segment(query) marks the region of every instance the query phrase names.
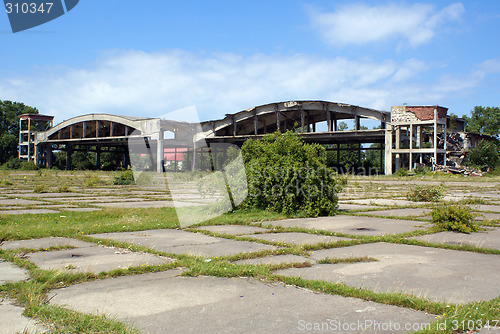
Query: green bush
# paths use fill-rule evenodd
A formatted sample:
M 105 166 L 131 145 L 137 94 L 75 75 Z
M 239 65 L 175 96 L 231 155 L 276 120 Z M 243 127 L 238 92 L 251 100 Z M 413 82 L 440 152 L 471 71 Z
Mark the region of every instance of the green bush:
M 127 171 L 120 172 L 120 174 L 114 177 L 113 181 L 113 185 L 128 185 L 135 184 L 135 182 L 133 172 L 132 170 L 125 170 Z
M 36 193 L 46 193 L 47 191 L 47 187 L 44 185 L 35 185 L 33 189 L 33 192 Z
M 279 133 L 268 134 L 261 140 L 247 140 L 242 147 L 242 156 L 244 161 L 248 186 L 248 196 L 242 206 L 255 207 L 274 211 L 286 214 L 303 213 L 308 216 L 331 215 L 336 212 L 338 199 L 337 193 L 341 191 L 346 182 L 345 178 L 341 177 L 326 166 L 326 150 L 319 144 L 306 144 L 298 135 L 289 131 L 283 134 Z
M 95 187 L 99 185 L 104 183 L 99 177 L 98 175 L 94 175 L 90 174 L 91 175 L 87 175 L 83 183 L 83 186 L 89 188 Z
M 425 166 L 419 166 L 415 168 L 414 171 L 416 175 L 426 175 L 430 173 L 431 173 L 431 169 L 429 167 Z
M 420 202 L 437 202 L 443 198 L 445 193 L 445 190 L 443 186 L 424 186 L 416 185 L 407 192 L 406 197 L 409 201 Z
M 20 169 L 21 167 L 21 162 L 22 162 L 19 158 L 15 157 L 12 157 L 6 162 L 2 165 L 2 168 L 5 169 Z
M 21 170 L 38 170 L 39 168 L 34 162 L 30 161 L 22 161 L 20 167 Z
M 495 168 L 500 160 L 499 147 L 492 141 L 486 141 L 482 140 L 476 147 L 470 150 L 467 156 L 466 164 L 469 166 L 481 169 L 482 171 L 486 171 L 489 168 Z
M 407 176 L 408 176 L 408 170 L 405 168 L 400 168 L 393 174 L 400 177 Z
M 474 220 L 477 215 L 471 212 L 470 208 L 466 206 L 456 205 L 447 205 L 438 207 L 431 211 L 432 222 L 433 222 L 435 226 L 441 230 L 448 231 L 452 231 L 464 233 L 469 233 L 478 231 L 479 229 L 478 225 L 476 224 Z
M 68 185 L 59 185 L 57 188 L 57 192 L 60 193 L 64 193 L 71 192 L 71 191 Z

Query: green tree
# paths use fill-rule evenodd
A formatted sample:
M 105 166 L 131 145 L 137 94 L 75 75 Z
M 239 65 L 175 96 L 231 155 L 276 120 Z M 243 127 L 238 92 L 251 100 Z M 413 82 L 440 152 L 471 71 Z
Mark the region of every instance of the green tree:
M 17 156 L 17 147 L 19 139 L 19 116 L 23 114 L 39 114 L 38 109 L 25 105 L 19 102 L 14 102 L 6 100 L 2 101 L 0 99 L 0 163 L 4 163 L 11 158 Z
M 299 135 L 289 131 L 283 134 L 277 133 L 267 135 L 261 140 L 247 140 L 242 147 L 242 154 L 245 166 L 248 183 L 248 196 L 243 205 L 250 207 L 257 207 L 287 214 L 302 212 L 309 216 L 330 215 L 335 213 L 338 201 L 337 194 L 346 182 L 325 165 L 326 159 L 325 149 L 320 144 L 305 144 Z
M 471 117 L 465 116 L 464 118 L 466 121 L 466 131 L 471 132 L 496 136 L 500 135 L 500 109 L 497 107 L 488 107 L 476 106 L 471 112 Z
M 470 166 L 478 168 L 484 171 L 490 168 L 494 168 L 499 163 L 500 159 L 499 146 L 493 141 L 486 141 L 482 140 L 476 147 L 468 152 L 466 164 Z

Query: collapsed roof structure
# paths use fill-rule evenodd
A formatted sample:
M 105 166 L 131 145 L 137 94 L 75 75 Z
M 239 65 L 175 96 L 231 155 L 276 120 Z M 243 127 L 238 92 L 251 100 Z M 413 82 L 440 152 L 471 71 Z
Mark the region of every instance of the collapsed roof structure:
M 401 167 L 412 169 L 420 165 L 428 165 L 434 168 L 460 165 L 467 150 L 476 145 L 481 139 L 492 139 L 491 136 L 467 133 L 463 118 L 450 119 L 446 108 L 438 106 L 393 106 L 389 112 L 342 103 L 322 101 L 286 101 L 259 106 L 226 116 L 222 119 L 197 123 L 161 119 L 103 114 L 92 114 L 74 117 L 52 127 L 52 116 L 34 115 L 23 115 L 20 119 L 19 157 L 50 168 L 52 164 L 52 152 L 58 150 L 66 152 L 66 169 L 71 168 L 71 154 L 78 150 L 96 153 L 96 168 L 100 167 L 100 153 L 111 150 L 122 153 L 124 166 L 130 164 L 129 143 L 131 139 L 145 140 L 151 168 L 161 172 L 174 156 L 176 169 L 179 160 L 185 164 L 189 161 L 190 169 L 204 168 L 203 162 L 211 161 L 207 157 L 216 145 L 223 143 L 241 146 L 245 140 L 262 138 L 265 134 L 290 130 L 296 132 L 307 142 L 322 144 L 337 152 L 337 164 L 341 152 L 347 144 L 352 144 L 346 149 L 356 151 L 361 161 L 361 151 L 376 150 L 380 151 L 380 169 L 389 174 Z M 379 124 L 378 128 L 370 130 L 360 124 L 366 120 L 372 120 Z M 339 121 L 350 121 L 354 125 L 348 130 L 339 128 Z M 42 120 L 46 128 L 33 130 L 33 125 Z M 367 146 L 376 143 L 376 148 Z M 192 158 L 184 159 L 184 155 Z

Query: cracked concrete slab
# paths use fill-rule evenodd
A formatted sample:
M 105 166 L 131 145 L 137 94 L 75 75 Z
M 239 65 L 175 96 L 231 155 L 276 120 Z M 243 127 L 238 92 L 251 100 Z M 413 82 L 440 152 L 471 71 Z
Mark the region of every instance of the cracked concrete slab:
M 154 273 L 94 281 L 52 291 L 51 305 L 63 306 L 81 312 L 104 313 L 131 324 L 144 333 L 154 334 L 173 333 L 197 333 L 201 331 L 209 333 L 284 333 L 303 332 L 307 326 L 329 322 L 333 319 L 340 323 L 357 323 L 361 321 L 370 320 L 382 323 L 428 323 L 433 320 L 434 316 L 417 311 L 350 298 L 333 295 L 317 294 L 306 290 L 274 283 L 263 283 L 254 279 L 243 278 L 189 277 L 180 277 L 181 270 L 173 270 L 166 272 Z M 376 329 L 367 327 L 353 332 L 375 333 Z
M 87 212 L 100 211 L 103 209 L 101 208 L 90 207 L 86 207 L 70 208 L 67 207 L 59 209 L 63 211 L 78 212 Z
M 23 269 L 18 267 L 12 263 L 4 261 L 0 259 L 0 285 L 7 283 L 14 283 L 18 282 L 23 281 L 29 278 L 28 272 Z
M 399 199 L 395 199 L 375 198 L 368 198 L 370 199 L 350 200 L 349 203 L 356 204 L 378 205 L 383 206 L 412 206 L 420 204 L 410 201 Z
M 89 272 L 97 274 L 118 269 L 124 269 L 129 267 L 133 267 L 164 264 L 173 262 L 173 259 L 158 256 L 144 253 L 139 253 L 117 248 L 98 246 L 87 247 L 72 249 L 43 252 L 31 253 L 27 254 L 28 259 L 34 263 L 42 269 L 49 270 L 67 270 L 79 272 Z
M 286 254 L 284 255 L 268 256 L 259 258 L 245 259 L 236 261 L 233 263 L 240 264 L 247 264 L 254 265 L 265 264 L 274 265 L 280 264 L 301 263 L 309 262 L 311 264 L 317 262 L 313 259 L 301 256 L 290 254 Z
M 431 300 L 458 303 L 466 303 L 475 301 L 490 300 L 500 295 L 500 287 L 497 283 L 500 279 L 500 259 L 498 255 L 485 254 L 398 244 L 376 243 L 378 244 L 366 244 L 341 248 L 320 250 L 311 253 L 310 257 L 319 260 L 327 257 L 332 258 L 360 257 L 367 256 L 379 260 L 374 262 L 330 264 L 317 264 L 309 268 L 294 268 L 277 271 L 277 274 L 288 276 L 298 276 L 306 279 L 323 280 L 335 283 L 342 282 L 351 286 L 373 290 L 377 292 L 400 292 L 411 294 Z
M 369 205 L 354 204 L 346 203 L 339 203 L 338 206 L 338 210 L 341 211 L 354 211 L 363 210 L 374 209 L 378 208 L 377 206 Z
M 186 254 L 198 256 L 222 256 L 233 255 L 241 253 L 252 252 L 264 250 L 274 250 L 278 247 L 253 242 L 233 240 L 208 236 L 201 233 L 196 233 L 173 229 L 163 229 L 159 230 L 151 230 L 136 232 L 124 232 L 97 234 L 89 236 L 96 238 L 110 239 L 147 247 L 158 250 L 176 254 Z
M 29 205 L 35 205 L 42 204 L 46 203 L 46 202 L 31 200 L 29 200 L 21 198 L 15 198 L 13 199 L 0 199 L 0 205 L 24 205 L 22 206 Z
M 71 246 L 76 247 L 86 247 L 93 246 L 93 243 L 86 242 L 76 239 L 61 237 L 50 237 L 46 238 L 23 240 L 19 240 L 5 241 L 0 247 L 2 249 L 18 249 L 22 248 L 35 249 L 47 249 L 51 247 Z
M 400 209 L 383 210 L 379 211 L 367 211 L 362 213 L 364 214 L 368 214 L 382 216 L 405 217 L 415 217 L 424 216 L 428 214 L 431 210 L 430 209 L 416 208 L 402 208 Z
M 197 227 L 197 229 L 204 230 L 215 233 L 225 234 L 232 235 L 236 235 L 251 234 L 259 232 L 266 232 L 270 230 L 256 226 L 240 225 L 212 225 L 210 226 L 203 226 Z
M 474 220 L 479 221 L 485 221 L 496 220 L 500 220 L 500 213 L 493 213 L 479 212 L 480 215 Z
M 490 205 L 482 204 L 480 205 L 469 205 L 473 210 L 482 211 L 490 211 L 496 213 L 500 213 L 500 205 Z
M 21 210 L 4 210 L 0 211 L 0 214 L 11 215 L 30 214 L 43 214 L 54 213 L 58 213 L 59 211 L 48 209 L 23 209 Z
M 35 320 L 27 317 L 23 315 L 24 308 L 15 305 L 13 301 L 9 299 L 0 299 L 0 332 L 4 334 L 10 334 L 21 333 L 32 334 L 45 333 L 49 330 Z
M 174 201 L 150 201 L 144 200 L 135 202 L 131 201 L 127 202 L 120 202 L 98 203 L 91 203 L 94 205 L 103 207 L 126 208 L 153 208 L 170 207 L 174 207 Z M 176 202 L 176 207 L 185 206 L 192 206 L 199 205 L 199 203 L 185 202 Z
M 322 235 L 305 233 L 287 232 L 281 233 L 269 233 L 250 235 L 244 235 L 241 237 L 249 237 L 268 241 L 280 243 L 284 243 L 302 245 L 310 244 L 327 243 L 331 243 L 339 241 L 348 240 L 352 239 L 332 236 L 328 236 Z
M 459 233 L 453 232 L 441 232 L 439 233 L 415 237 L 413 239 L 435 243 L 442 243 L 450 245 L 469 245 L 479 247 L 481 248 L 498 249 L 500 250 L 500 228 L 487 231 L 468 234 Z
M 271 226 L 293 227 L 297 227 L 309 229 L 330 231 L 347 234 L 358 235 L 383 235 L 404 233 L 422 229 L 423 222 L 405 220 L 358 216 L 337 215 L 330 217 L 306 218 L 289 219 L 277 221 L 265 222 Z

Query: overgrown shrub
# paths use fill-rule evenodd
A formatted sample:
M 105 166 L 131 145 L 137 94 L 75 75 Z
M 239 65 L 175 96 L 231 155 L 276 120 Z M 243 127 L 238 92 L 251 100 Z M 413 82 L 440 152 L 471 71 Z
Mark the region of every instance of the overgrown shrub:
M 242 147 L 242 156 L 245 163 L 245 167 L 248 184 L 248 196 L 242 206 L 255 207 L 274 211 L 286 214 L 291 214 L 301 212 L 308 216 L 331 215 L 336 212 L 338 199 L 337 193 L 341 191 L 346 182 L 345 178 L 341 177 L 325 165 L 326 159 L 326 150 L 319 144 L 306 144 L 298 135 L 289 131 L 283 134 L 279 133 L 268 134 L 261 140 L 247 140 Z
M 431 173 L 431 169 L 429 167 L 425 166 L 419 166 L 415 168 L 414 167 L 414 171 L 416 175 L 426 175 L 430 173 Z
M 99 177 L 98 175 L 88 175 L 85 179 L 83 183 L 83 186 L 89 188 L 95 187 L 99 185 L 104 183 Z
M 113 185 L 128 185 L 135 184 L 135 182 L 133 172 L 132 170 L 127 170 L 120 172 L 118 175 L 114 177 L 113 181 Z
M 476 216 L 469 207 L 460 205 L 447 205 L 438 207 L 431 211 L 432 223 L 441 230 L 448 231 L 452 231 L 464 233 L 469 233 L 478 231 L 479 227 L 474 220 Z
M 16 157 L 12 157 L 6 162 L 2 165 L 2 168 L 5 169 L 20 169 L 21 167 L 21 161 L 20 159 Z
M 443 186 L 424 186 L 416 185 L 408 191 L 406 195 L 406 198 L 411 201 L 418 202 L 437 202 L 443 198 L 445 193 L 445 190 Z
M 23 170 L 38 170 L 39 168 L 34 162 L 30 161 L 22 161 L 20 165 L 20 169 Z
M 33 189 L 33 192 L 36 193 L 46 193 L 47 191 L 47 186 L 45 185 L 35 185 Z
M 71 191 L 68 185 L 59 185 L 57 188 L 57 192 L 60 193 L 62 193 L 71 192 Z
M 400 168 L 393 174 L 400 177 L 407 176 L 408 176 L 408 170 L 405 168 Z
M 492 141 L 486 141 L 482 140 L 475 148 L 471 149 L 467 155 L 466 164 L 472 167 L 478 168 L 484 171 L 488 170 L 488 167 L 492 169 L 496 167 L 500 160 L 499 147 Z

